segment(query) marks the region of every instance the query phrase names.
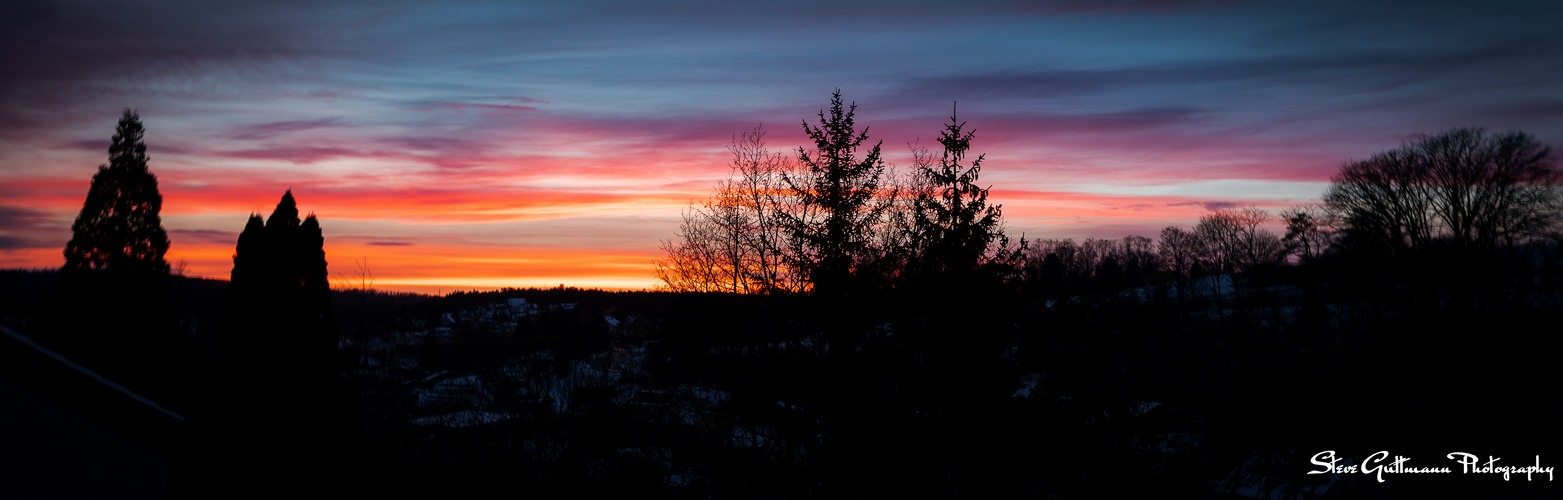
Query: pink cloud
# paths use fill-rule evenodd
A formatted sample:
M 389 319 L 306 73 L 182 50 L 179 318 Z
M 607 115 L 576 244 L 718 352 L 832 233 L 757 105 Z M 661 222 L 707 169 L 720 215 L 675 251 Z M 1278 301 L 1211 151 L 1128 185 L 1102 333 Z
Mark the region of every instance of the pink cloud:
M 435 111 L 441 109 L 458 112 L 462 112 L 469 109 L 473 109 L 489 111 L 488 115 L 499 115 L 509 113 L 539 111 L 536 107 L 530 106 L 453 102 L 443 101 L 445 102 L 434 102 L 421 106 L 411 106 L 407 108 L 419 111 Z

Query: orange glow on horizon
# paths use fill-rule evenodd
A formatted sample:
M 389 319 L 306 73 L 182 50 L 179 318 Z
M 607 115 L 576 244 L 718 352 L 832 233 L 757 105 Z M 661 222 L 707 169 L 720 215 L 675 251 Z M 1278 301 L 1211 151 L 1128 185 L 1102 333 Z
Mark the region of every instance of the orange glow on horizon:
M 658 282 L 651 276 L 651 261 L 661 256 L 653 252 L 616 251 L 596 249 L 580 249 L 447 246 L 437 245 L 381 246 L 347 243 L 333 243 L 328 239 L 325 248 L 330 278 L 334 287 L 350 287 L 359 282 L 358 263 L 366 263 L 375 289 L 432 293 L 436 290 L 490 290 L 504 288 L 551 288 L 562 284 L 569 287 L 620 290 L 654 289 Z M 187 263 L 187 275 L 227 280 L 232 268 L 233 246 L 209 243 L 172 245 L 166 258 L 173 264 L 182 259 Z M 63 265 L 63 256 L 58 256 L 53 267 Z
M 694 200 L 677 191 L 638 196 L 540 191 L 517 197 L 512 193 L 469 193 L 409 190 L 410 195 L 326 192 L 312 189 L 295 192 L 304 213 L 336 214 L 322 217 L 326 232 L 326 255 L 333 283 L 353 277 L 358 259 L 366 259 L 377 289 L 429 293 L 445 290 L 572 287 L 623 290 L 654 289 L 659 284 L 652 274 L 652 261 L 662 257 L 656 237 L 615 247 L 591 248 L 559 244 L 581 236 L 555 235 L 550 245 L 522 235 L 511 240 L 477 241 L 465 236 L 367 235 L 349 232 L 354 237 L 337 236 L 363 226 L 365 221 L 389 220 L 406 225 L 469 223 L 478 209 L 495 210 L 484 217 L 504 218 L 510 210 L 540 218 L 541 206 L 558 206 L 558 216 L 586 217 L 630 211 L 675 213 Z M 1029 231 L 1031 237 L 1079 234 L 1086 224 L 1102 225 L 1102 230 L 1124 224 L 1146 226 L 1191 225 L 1208 209 L 1199 199 L 1171 196 L 1135 196 L 1089 193 L 1034 191 L 994 188 L 988 202 L 1002 205 L 1012 238 Z M 246 217 L 232 208 L 265 204 L 264 216 L 275 203 L 275 195 L 257 195 L 226 189 L 210 193 L 174 192 L 165 194 L 165 213 L 172 215 L 194 212 L 209 220 L 222 220 L 216 229 L 170 229 L 171 247 L 165 259 L 192 275 L 226 280 L 231 271 L 234 243 Z M 0 267 L 58 267 L 64 263 L 60 248 L 26 248 L 0 252 Z M 32 196 L 27 200 L 45 206 L 63 203 L 63 196 Z M 672 225 L 661 238 L 672 238 L 677 216 L 666 216 Z M 59 206 L 55 213 L 75 213 L 79 206 Z M 1273 209 L 1286 203 L 1278 201 L 1258 204 Z
M 268 150 L 206 150 L 162 155 L 154 166 L 163 200 L 162 215 L 172 243 L 165 259 L 192 276 L 228 279 L 237 237 L 250 213 L 269 215 L 284 190 L 292 190 L 302 214 L 318 214 L 322 223 L 329 271 L 334 284 L 352 278 L 359 260 L 366 260 L 376 289 L 428 293 L 455 290 L 570 287 L 633 290 L 657 288 L 652 261 L 663 257 L 658 240 L 675 238 L 681 210 L 711 199 L 715 187 L 729 175 L 726 151 L 677 144 L 660 148 L 632 148 L 601 156 L 488 154 L 466 158 L 434 158 L 343 144 L 339 147 L 283 148 Z M 1121 237 L 1131 233 L 1151 237 L 1164 225 L 1190 226 L 1214 203 L 1233 203 L 1186 196 L 1122 194 L 1133 191 L 1084 192 L 1038 189 L 1047 185 L 1022 180 L 1033 172 L 1014 167 L 993 173 L 1014 178 L 992 187 L 987 202 L 1002 205 L 1010 237 Z M 8 177 L 0 192 L 30 220 L 22 237 L 35 247 L 0 250 L 0 267 L 61 267 L 70 225 L 81 206 L 93 169 L 69 159 L 53 159 L 37 168 Z M 1292 203 L 1287 200 L 1258 200 L 1251 203 L 1272 210 Z M 606 142 L 581 147 L 612 150 Z

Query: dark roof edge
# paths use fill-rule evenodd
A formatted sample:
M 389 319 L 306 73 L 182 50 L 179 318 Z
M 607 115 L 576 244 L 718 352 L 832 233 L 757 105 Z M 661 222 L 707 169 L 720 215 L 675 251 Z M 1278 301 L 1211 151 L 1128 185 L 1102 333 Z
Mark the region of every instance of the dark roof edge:
M 88 376 L 96 381 L 129 397 L 133 400 L 160 412 L 181 422 L 186 420 L 184 416 L 167 409 L 150 400 L 131 391 L 123 386 L 105 378 L 95 372 L 72 361 L 36 343 L 29 338 L 0 325 L 0 332 L 33 349 L 61 363 L 72 370 Z

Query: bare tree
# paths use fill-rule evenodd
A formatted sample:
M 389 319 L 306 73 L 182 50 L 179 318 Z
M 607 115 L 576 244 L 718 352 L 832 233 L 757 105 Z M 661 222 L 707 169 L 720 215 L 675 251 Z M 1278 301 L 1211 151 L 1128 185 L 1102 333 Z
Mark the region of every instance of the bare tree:
M 1341 220 L 1345 244 L 1359 251 L 1393 255 L 1443 241 L 1458 249 L 1489 249 L 1512 245 L 1554 229 L 1563 216 L 1559 193 L 1560 177 L 1548 147 L 1538 143 L 1532 135 L 1517 131 L 1490 134 L 1478 127 L 1447 130 L 1360 161 L 1346 162 L 1323 197 L 1327 209 Z
M 367 264 L 367 256 L 353 259 L 354 266 L 352 270 L 346 273 L 337 273 L 331 280 L 335 289 L 357 295 L 359 324 L 358 333 L 363 334 L 367 328 L 367 319 L 370 314 L 370 304 L 375 278 L 371 268 Z
M 1263 225 L 1274 219 L 1269 213 L 1255 207 L 1245 207 L 1236 211 L 1238 225 L 1237 242 L 1237 254 L 1233 257 L 1237 270 L 1246 271 L 1279 263 L 1284 257 L 1284 245 L 1276 234 L 1264 228 Z
M 1204 240 L 1195 233 L 1175 226 L 1169 226 L 1160 232 L 1159 256 L 1164 268 L 1178 284 L 1179 298 L 1186 298 L 1189 279 L 1193 277 L 1193 272 L 1202 257 L 1208 253 Z
M 1375 253 L 1394 254 L 1406 249 L 1424 246 L 1432 239 L 1431 210 L 1421 165 L 1417 158 L 1404 149 L 1376 154 L 1368 160 L 1348 163 L 1331 179 L 1332 183 L 1322 198 L 1329 210 L 1341 218 L 1345 226 L 1346 243 L 1359 249 Z
M 1236 273 L 1236 257 L 1239 252 L 1239 235 L 1242 225 L 1237 214 L 1230 210 L 1217 210 L 1202 216 L 1194 229 L 1195 234 L 1204 242 L 1207 253 L 1204 259 L 1216 273 L 1214 291 L 1216 300 L 1221 300 L 1221 275 L 1231 275 Z M 1233 276 L 1234 292 L 1236 287 L 1236 280 Z
M 1158 269 L 1160 265 L 1155 241 L 1143 236 L 1131 235 L 1123 238 L 1122 260 L 1129 286 L 1139 286 L 1145 283 L 1146 275 Z
M 1208 259 L 1219 272 L 1229 274 L 1235 296 L 1240 294 L 1240 280 L 1236 273 L 1278 263 L 1284 255 L 1284 247 L 1277 235 L 1261 227 L 1271 219 L 1269 213 L 1254 207 L 1247 207 L 1240 209 L 1226 209 L 1214 211 L 1202 216 L 1194 231 L 1204 242 Z M 1218 277 L 1216 285 L 1217 300 L 1219 300 L 1220 282 Z
M 667 257 L 654 262 L 654 273 L 668 289 L 679 291 L 746 293 L 768 293 L 800 290 L 800 280 L 789 266 L 786 251 L 787 233 L 782 225 L 781 212 L 789 208 L 789 201 L 779 194 L 782 189 L 782 177 L 791 166 L 785 155 L 769 153 L 763 143 L 764 129 L 757 127 L 734 137 L 729 149 L 732 154 L 729 176 L 718 184 L 709 200 L 686 208 L 676 241 L 662 241 L 662 247 Z
M 735 202 L 741 206 L 745 228 L 744 233 L 753 263 L 748 266 L 747 276 L 752 284 L 750 291 L 769 293 L 780 291 L 797 291 L 797 281 L 786 265 L 784 252 L 787 235 L 780 214 L 782 206 L 777 197 L 782 188 L 782 175 L 788 172 L 791 164 L 785 154 L 769 153 L 763 142 L 765 132 L 761 126 L 757 127 L 736 137 L 729 149 L 733 154 L 732 166 L 738 177 L 736 181 L 729 181 L 728 185 L 736 190 Z
M 722 267 L 724 252 L 720 245 L 725 241 L 719 218 L 713 216 L 707 205 L 698 206 L 692 205 L 683 211 L 683 221 L 679 228 L 676 240 L 663 240 L 661 246 L 667 256 L 654 262 L 654 274 L 669 290 L 687 292 L 709 292 L 724 291 L 730 270 Z
M 1487 249 L 1502 245 L 1511 246 L 1519 239 L 1527 238 L 1551 227 L 1559 220 L 1558 172 L 1553 168 L 1549 148 L 1537 142 L 1533 136 L 1517 131 L 1489 135 L 1482 129 L 1467 128 L 1447 131 L 1418 142 L 1412 146 L 1426 158 L 1433 212 L 1443 226 L 1443 232 L 1455 245 Z

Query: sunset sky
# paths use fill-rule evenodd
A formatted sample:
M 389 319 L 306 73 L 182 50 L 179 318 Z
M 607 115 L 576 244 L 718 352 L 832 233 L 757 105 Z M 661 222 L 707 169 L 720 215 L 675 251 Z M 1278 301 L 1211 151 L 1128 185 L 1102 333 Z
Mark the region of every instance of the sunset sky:
M 171 262 L 185 261 L 191 274 L 227 279 L 235 241 L 250 212 L 269 213 L 286 189 L 322 221 L 331 272 L 349 273 L 355 259 L 366 258 L 380 288 L 417 291 L 553 286 L 649 289 L 659 240 L 674 237 L 681 209 L 726 175 L 731 136 L 763 124 L 771 150 L 794 150 L 805 142 L 802 129 L 839 87 L 892 165 L 910 167 L 909 141 L 932 145 L 954 102 L 976 135 L 972 152 L 988 154 L 982 174 L 1015 237 L 1150 237 L 1167 225 L 1191 226 L 1206 209 L 1250 205 L 1275 210 L 1315 200 L 1341 162 L 1390 148 L 1421 133 L 1462 126 L 1526 130 L 1546 144 L 1563 145 L 1563 2 L 1271 2 L 1163 0 L 994 2 L 775 2 L 738 7 L 729 2 L 147 2 L 22 2 L 0 9 L 0 267 L 55 267 L 123 107 L 140 111 L 153 170 L 159 179 Z

